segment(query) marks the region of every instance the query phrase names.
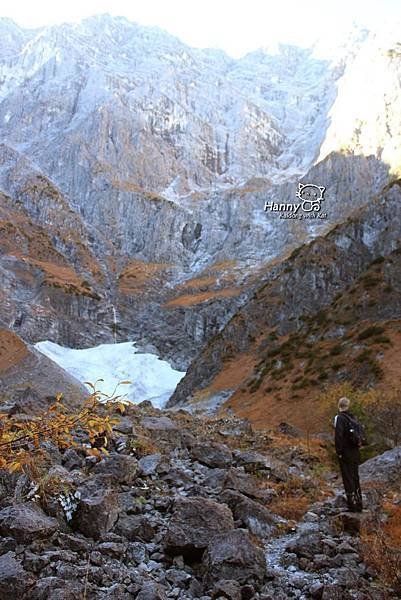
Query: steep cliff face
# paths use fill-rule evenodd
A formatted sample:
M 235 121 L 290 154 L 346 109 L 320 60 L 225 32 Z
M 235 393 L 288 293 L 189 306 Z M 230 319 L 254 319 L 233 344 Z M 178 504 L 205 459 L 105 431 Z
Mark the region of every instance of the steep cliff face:
M 18 234 L 2 258 L 6 302 L 1 323 L 14 328 L 30 342 L 46 337 L 61 344 L 82 345 L 132 337 L 156 344 L 161 353 L 182 369 L 209 338 L 218 332 L 269 275 L 267 267 L 282 259 L 294 248 L 330 230 L 358 206 L 369 201 L 398 169 L 397 158 L 392 151 L 400 93 L 399 56 L 392 40 L 381 41 L 364 31 L 356 31 L 330 58 L 322 58 L 317 51 L 280 46 L 276 53 L 260 50 L 237 61 L 215 50 L 195 50 L 159 29 L 141 27 L 123 19 L 104 16 L 85 20 L 80 24 L 25 31 L 5 19 L 1 21 L 0 74 L 0 189 L 9 199 L 1 198 L 6 212 L 12 209 L 46 232 L 57 258 L 43 258 L 47 271 L 64 269 L 62 287 L 44 285 L 19 283 Z M 341 137 L 342 107 L 357 73 L 368 77 L 372 56 L 378 71 L 386 72 L 384 114 L 380 102 L 361 110 L 357 129 L 369 132 L 369 144 L 361 143 L 361 136 Z M 282 219 L 279 214 L 264 210 L 266 203 L 294 204 L 299 179 L 326 187 L 323 211 L 327 219 Z M 29 277 L 41 282 L 44 266 L 31 263 Z
M 400 179 L 385 188 L 377 198 L 351 216 L 344 224 L 339 225 L 326 235 L 297 250 L 285 261 L 270 271 L 269 279 L 238 312 L 192 363 L 185 378 L 181 381 L 170 401 L 172 405 L 193 399 L 197 390 L 205 390 L 198 397 L 211 395 L 217 391 L 213 387 L 213 381 L 218 383 L 217 388 L 228 390 L 238 388 L 252 373 L 252 369 L 264 354 L 276 346 L 274 339 L 299 332 L 305 333 L 305 322 L 319 314 L 323 323 L 330 320 L 321 311 L 328 308 L 335 297 L 340 295 L 364 273 L 371 262 L 376 259 L 379 265 L 384 259 L 379 258 L 399 250 L 399 229 L 401 220 L 400 199 Z M 398 259 L 389 261 L 388 272 L 384 274 L 384 285 L 391 287 L 378 299 L 369 298 L 369 291 L 381 282 L 377 275 L 365 273 L 366 287 L 362 280 L 358 296 L 362 302 L 357 316 L 358 320 L 382 321 L 401 318 L 399 299 L 401 295 L 397 276 Z M 264 397 L 265 404 L 275 394 L 272 388 Z M 302 350 L 304 342 L 301 337 L 293 343 Z M 337 333 L 340 338 L 347 330 Z M 328 332 L 324 332 L 322 339 L 329 336 Z M 352 318 L 347 325 L 354 325 Z M 276 367 L 269 364 L 269 369 Z
M 6 39 L 0 66 L 4 81 L 1 91 L 0 123 L 2 138 L 14 146 L 21 145 L 71 198 L 85 198 L 93 189 L 93 175 L 121 182 L 133 182 L 141 188 L 178 196 L 216 184 L 231 184 L 257 176 L 283 176 L 286 170 L 302 172 L 311 164 L 316 155 L 328 123 L 326 115 L 335 97 L 335 83 L 342 71 L 342 57 L 333 62 L 315 58 L 310 51 L 281 45 L 277 56 L 261 51 L 249 54 L 242 60 L 232 59 L 220 51 L 193 49 L 160 29 L 141 27 L 124 19 L 103 16 L 87 19 L 78 25 L 64 25 L 38 30 L 34 35 L 20 31 L 19 35 L 30 40 L 23 47 L 15 41 L 17 26 L 3 22 L 3 29 L 12 33 Z M 306 128 L 310 133 L 308 146 L 303 142 Z M 291 161 L 288 151 L 294 145 Z

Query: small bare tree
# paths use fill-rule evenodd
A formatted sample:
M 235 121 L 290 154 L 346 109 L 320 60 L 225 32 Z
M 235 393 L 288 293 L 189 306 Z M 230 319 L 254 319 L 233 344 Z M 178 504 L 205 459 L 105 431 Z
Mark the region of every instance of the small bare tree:
M 381 436 L 390 446 L 395 447 L 401 443 L 401 390 L 395 390 L 391 392 L 377 394 L 371 397 L 366 404 L 366 411 L 375 429 L 375 432 Z

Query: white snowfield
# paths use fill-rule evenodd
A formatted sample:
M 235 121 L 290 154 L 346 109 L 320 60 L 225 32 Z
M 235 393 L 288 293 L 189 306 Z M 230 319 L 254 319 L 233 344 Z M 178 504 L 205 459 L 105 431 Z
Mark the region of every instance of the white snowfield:
M 87 382 L 95 383 L 99 379 L 105 380 L 96 385 L 97 389 L 107 394 L 112 394 L 119 381 L 130 380 L 130 384 L 119 386 L 117 393 L 126 395 L 126 399 L 134 403 L 138 403 L 145 400 L 150 400 L 155 407 L 162 408 L 170 397 L 180 380 L 184 377 L 185 373 L 173 369 L 167 361 L 160 360 L 155 354 L 139 353 L 133 342 L 128 342 L 112 344 L 105 344 L 86 349 L 73 349 L 64 347 L 49 341 L 43 341 L 35 344 L 35 348 L 45 355 L 82 383 Z

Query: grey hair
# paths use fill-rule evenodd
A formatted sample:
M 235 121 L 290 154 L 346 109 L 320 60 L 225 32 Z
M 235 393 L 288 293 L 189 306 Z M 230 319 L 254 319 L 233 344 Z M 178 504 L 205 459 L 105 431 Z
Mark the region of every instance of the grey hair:
M 347 397 L 343 397 L 339 399 L 338 404 L 338 408 L 340 412 L 348 410 L 348 409 L 350 405 L 350 401 Z

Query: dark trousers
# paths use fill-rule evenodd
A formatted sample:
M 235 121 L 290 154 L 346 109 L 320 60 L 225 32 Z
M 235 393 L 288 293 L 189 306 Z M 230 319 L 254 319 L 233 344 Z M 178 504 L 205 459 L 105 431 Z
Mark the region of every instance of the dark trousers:
M 349 462 L 341 458 L 339 460 L 343 483 L 347 501 L 348 508 L 351 510 L 362 510 L 362 497 L 359 479 L 358 462 L 353 461 Z

